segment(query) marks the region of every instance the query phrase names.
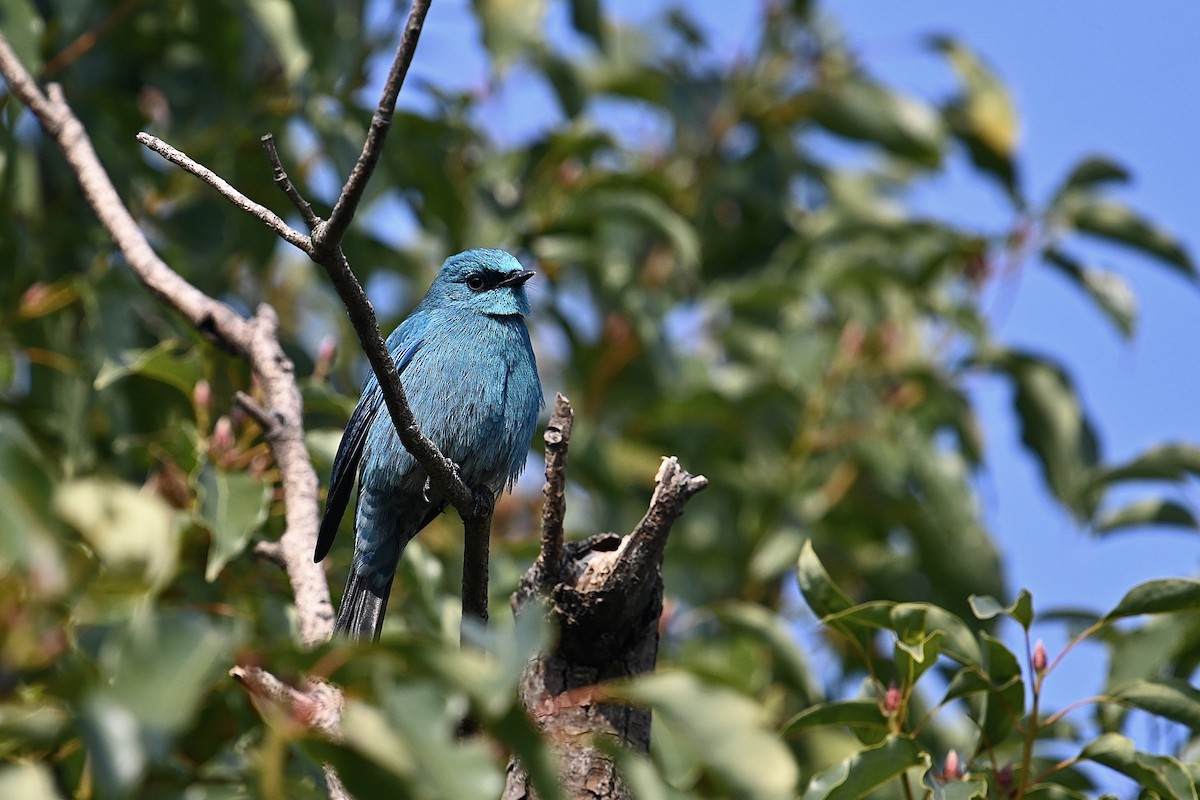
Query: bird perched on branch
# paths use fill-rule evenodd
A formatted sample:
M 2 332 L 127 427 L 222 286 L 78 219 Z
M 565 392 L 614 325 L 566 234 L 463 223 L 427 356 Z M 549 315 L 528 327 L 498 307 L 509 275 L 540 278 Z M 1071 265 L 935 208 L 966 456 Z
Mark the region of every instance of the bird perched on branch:
M 523 468 L 536 419 L 543 400 L 534 356 L 524 318 L 530 311 L 524 285 L 531 276 L 510 253 L 492 249 L 475 249 L 447 258 L 421 303 L 386 340 L 419 428 L 459 469 L 460 476 L 468 487 L 486 487 L 497 493 L 513 484 Z M 378 638 L 400 554 L 409 541 L 444 509 L 447 501 L 427 484 L 426 475 L 400 441 L 373 373 L 364 382 L 361 398 L 349 421 L 335 457 L 327 501 L 314 556 L 319 563 L 328 553 L 358 477 L 354 554 L 335 629 L 357 639 Z

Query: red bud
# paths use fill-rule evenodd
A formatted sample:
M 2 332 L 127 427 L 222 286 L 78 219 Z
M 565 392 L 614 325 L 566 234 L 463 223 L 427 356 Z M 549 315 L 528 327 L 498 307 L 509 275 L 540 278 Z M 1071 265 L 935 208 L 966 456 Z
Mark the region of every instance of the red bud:
M 1047 653 L 1043 641 L 1039 639 L 1035 645 L 1032 656 L 1032 664 L 1034 672 L 1040 675 L 1047 669 L 1048 661 Z

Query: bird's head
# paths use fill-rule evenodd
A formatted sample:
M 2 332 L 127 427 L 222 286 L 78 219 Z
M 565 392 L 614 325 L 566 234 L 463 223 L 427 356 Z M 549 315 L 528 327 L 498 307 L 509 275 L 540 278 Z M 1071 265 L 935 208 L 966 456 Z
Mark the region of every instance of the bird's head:
M 524 287 L 525 282 L 535 274 L 526 270 L 514 257 L 505 251 L 494 249 L 472 249 L 447 258 L 427 294 L 424 303 L 440 306 L 468 309 L 495 316 L 529 315 L 530 308 Z

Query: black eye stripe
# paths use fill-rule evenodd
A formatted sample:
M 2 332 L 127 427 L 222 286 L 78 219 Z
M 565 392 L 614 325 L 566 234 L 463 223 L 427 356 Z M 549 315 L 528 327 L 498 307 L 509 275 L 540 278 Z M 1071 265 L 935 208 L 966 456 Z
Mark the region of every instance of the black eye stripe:
M 493 289 L 504 279 L 504 275 L 497 271 L 489 269 L 485 269 L 478 272 L 473 272 L 463 278 L 462 282 L 474 291 L 481 291 Z

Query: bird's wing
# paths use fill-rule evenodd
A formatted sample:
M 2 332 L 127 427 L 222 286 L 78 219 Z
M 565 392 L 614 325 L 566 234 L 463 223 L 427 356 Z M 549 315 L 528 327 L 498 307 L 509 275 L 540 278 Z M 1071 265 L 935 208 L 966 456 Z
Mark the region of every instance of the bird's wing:
M 314 553 L 314 562 L 320 562 L 330 550 L 351 495 L 354 485 L 367 436 L 376 417 L 383 405 L 383 395 L 375 377 L 372 373 L 365 383 L 362 396 L 348 423 L 335 456 L 325 508 Z M 424 341 L 419 335 L 403 346 L 396 357 L 397 372 L 402 373 Z M 397 330 L 399 340 L 403 342 L 402 330 Z

